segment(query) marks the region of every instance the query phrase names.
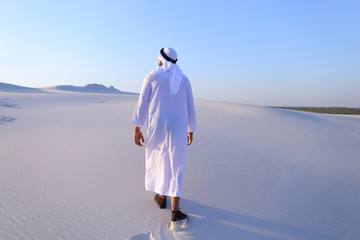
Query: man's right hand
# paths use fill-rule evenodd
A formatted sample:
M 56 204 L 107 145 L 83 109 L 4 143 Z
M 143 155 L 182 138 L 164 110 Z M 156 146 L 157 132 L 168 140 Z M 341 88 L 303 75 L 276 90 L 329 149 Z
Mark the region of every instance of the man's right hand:
M 134 141 L 136 145 L 141 147 L 144 145 L 142 145 L 140 140 L 142 140 L 142 143 L 146 142 L 144 140 L 143 134 L 141 132 L 139 127 L 135 126 L 134 129 Z

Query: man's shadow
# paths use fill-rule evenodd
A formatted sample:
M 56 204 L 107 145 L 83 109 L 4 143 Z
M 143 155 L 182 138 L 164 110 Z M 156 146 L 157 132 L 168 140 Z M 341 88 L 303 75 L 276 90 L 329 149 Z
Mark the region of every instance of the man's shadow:
M 229 211 L 209 206 L 187 199 L 181 199 L 182 208 L 189 213 L 204 216 L 208 219 L 208 233 L 211 232 L 211 239 L 287 239 L 311 239 L 318 240 L 322 239 L 333 240 L 339 240 L 341 239 L 329 235 L 293 226 L 268 220 L 266 220 Z
M 191 215 L 194 215 L 206 217 L 207 221 L 207 230 L 205 239 L 224 239 L 228 240 L 237 239 L 249 239 L 253 240 L 260 239 L 272 240 L 297 239 L 309 239 L 320 240 L 324 239 L 329 240 L 340 240 L 342 239 L 325 234 L 285 224 L 244 215 L 226 210 L 223 210 L 218 208 L 205 205 L 188 199 L 182 198 L 181 201 L 182 211 L 189 214 L 189 224 L 191 224 Z M 144 240 L 153 239 L 152 233 L 147 233 L 145 234 L 138 234 L 129 238 L 128 240 Z

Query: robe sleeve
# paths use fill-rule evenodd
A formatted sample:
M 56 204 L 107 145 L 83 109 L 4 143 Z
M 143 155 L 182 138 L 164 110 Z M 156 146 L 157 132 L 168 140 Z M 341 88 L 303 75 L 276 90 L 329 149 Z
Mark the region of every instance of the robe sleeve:
M 188 132 L 195 132 L 197 131 L 197 127 L 195 109 L 193 95 L 191 86 L 190 82 L 189 82 L 187 90 L 187 102 L 188 120 Z
M 139 95 L 138 101 L 134 111 L 131 123 L 141 128 L 144 124 L 145 123 L 148 112 L 148 108 L 149 100 L 151 93 L 151 76 L 149 73 L 145 78 L 142 87 L 141 91 Z

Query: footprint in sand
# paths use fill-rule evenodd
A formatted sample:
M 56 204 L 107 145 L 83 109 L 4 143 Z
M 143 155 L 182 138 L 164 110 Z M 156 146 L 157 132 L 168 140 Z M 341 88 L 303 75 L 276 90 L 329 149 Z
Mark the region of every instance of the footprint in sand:
M 4 107 L 15 108 L 21 108 L 16 105 L 18 104 L 14 104 L 7 101 L 9 100 L 5 99 L 0 99 L 0 107 Z
M 0 116 L 0 124 L 7 122 L 11 122 L 17 119 L 12 117 L 6 116 Z
M 169 223 L 168 218 L 163 218 L 159 221 L 152 221 L 152 224 L 148 225 L 146 230 L 150 232 L 144 239 L 157 240 L 173 239 L 176 240 L 199 240 L 206 239 L 207 233 L 207 228 L 208 222 L 207 217 L 193 214 L 188 214 L 188 218 L 187 227 L 179 229 L 176 231 L 171 231 L 169 228 Z

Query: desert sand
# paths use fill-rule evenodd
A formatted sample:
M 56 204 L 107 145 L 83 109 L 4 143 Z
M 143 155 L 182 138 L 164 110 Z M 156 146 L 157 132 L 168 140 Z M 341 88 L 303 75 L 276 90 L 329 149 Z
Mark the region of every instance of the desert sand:
M 317 240 L 360 239 L 360 160 L 360 118 L 308 113 L 231 103 L 195 100 L 199 131 L 194 134 L 194 142 L 189 148 L 185 170 L 181 206 L 182 211 L 189 214 L 189 227 L 177 232 L 168 231 L 167 225 L 170 219 L 170 208 L 163 210 L 157 208 L 153 200 L 154 193 L 144 191 L 144 149 L 133 144 L 133 128 L 130 122 L 137 96 L 121 93 L 111 94 L 94 90 L 66 91 L 62 88 L 31 89 L 8 85 L 0 85 L 0 137 L 0 239 L 67 239 L 129 239 L 133 240 L 150 239 L 282 239 L 286 240 L 311 239 Z

